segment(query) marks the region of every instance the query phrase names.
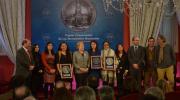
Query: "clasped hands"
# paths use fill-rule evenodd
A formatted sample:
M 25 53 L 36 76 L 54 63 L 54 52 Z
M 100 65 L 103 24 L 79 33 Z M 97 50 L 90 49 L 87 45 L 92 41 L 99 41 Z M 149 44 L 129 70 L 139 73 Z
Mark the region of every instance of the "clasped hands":
M 79 70 L 84 73 L 87 72 L 88 72 L 88 68 L 86 68 L 80 67 Z

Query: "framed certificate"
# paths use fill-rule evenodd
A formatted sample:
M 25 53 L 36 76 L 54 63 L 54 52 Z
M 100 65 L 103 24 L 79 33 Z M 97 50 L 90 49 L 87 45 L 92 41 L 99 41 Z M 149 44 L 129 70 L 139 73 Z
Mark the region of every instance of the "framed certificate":
M 71 64 L 60 64 L 60 65 L 58 69 L 58 70 L 60 74 L 62 79 L 71 78 L 72 78 L 72 75 L 73 69 Z
M 108 56 L 104 58 L 104 66 L 105 70 L 114 70 L 115 64 L 115 57 L 113 56 Z
M 100 69 L 102 66 L 101 56 L 91 56 L 91 69 Z

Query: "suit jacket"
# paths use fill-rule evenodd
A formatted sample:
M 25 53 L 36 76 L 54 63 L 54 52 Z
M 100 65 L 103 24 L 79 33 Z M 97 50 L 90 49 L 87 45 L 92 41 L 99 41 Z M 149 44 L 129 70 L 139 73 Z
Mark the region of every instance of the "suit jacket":
M 146 68 L 144 69 L 152 68 L 156 68 L 157 66 L 157 62 L 156 64 L 157 58 L 156 60 L 157 51 L 156 53 L 156 48 L 155 46 L 151 52 L 152 54 L 152 58 L 150 62 L 149 59 L 149 55 L 150 57 L 149 52 L 150 52 L 148 47 L 146 47 L 145 50 L 145 56 Z
M 145 56 L 145 50 L 142 46 L 138 46 L 138 48 L 135 52 L 134 47 L 135 46 L 131 46 L 128 51 L 128 58 L 130 66 L 132 66 L 132 64 L 137 64 L 141 67 L 140 68 L 144 69 L 143 68 L 145 64 L 145 60 L 144 62 Z
M 29 66 L 33 64 L 33 61 L 32 56 L 30 59 L 29 57 L 25 50 L 23 49 L 25 48 L 21 48 L 17 51 L 16 60 L 16 72 L 15 76 L 20 76 L 18 75 L 23 76 L 26 78 L 30 75 L 31 71 L 29 70 Z
M 156 57 L 157 61 L 156 59 L 157 67 L 160 68 L 167 68 L 171 66 L 171 65 L 175 65 L 176 63 L 176 57 L 172 47 L 168 44 L 166 44 L 163 49 L 163 61 L 162 59 L 161 63 L 158 63 L 160 51 L 160 47 L 159 44 L 156 48 Z

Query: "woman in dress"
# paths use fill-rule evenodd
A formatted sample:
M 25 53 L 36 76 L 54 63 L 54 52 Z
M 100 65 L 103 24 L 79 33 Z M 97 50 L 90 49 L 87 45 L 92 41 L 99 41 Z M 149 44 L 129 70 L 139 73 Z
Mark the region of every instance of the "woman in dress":
M 115 57 L 115 53 L 113 49 L 110 48 L 110 44 L 109 41 L 104 41 L 103 45 L 103 49 L 101 50 L 101 54 L 103 65 L 103 70 L 102 68 L 101 72 L 103 83 L 104 85 L 108 85 L 114 87 L 114 83 L 115 75 L 114 70 L 106 70 L 105 68 L 105 64 L 104 66 L 105 60 L 104 62 L 105 57 Z
M 117 83 L 118 91 L 118 95 L 121 96 L 125 93 L 122 93 L 126 91 L 125 90 L 123 87 L 123 80 L 127 74 L 128 72 L 128 60 L 127 53 L 125 52 L 123 47 L 122 44 L 118 44 L 116 50 L 115 54 L 116 52 L 116 58 L 118 62 L 118 64 L 116 70 Z
M 56 88 L 60 88 L 64 86 L 69 90 L 71 89 L 71 86 L 72 78 L 68 78 L 64 79 L 62 78 L 59 72 L 61 70 L 63 69 L 58 69 L 61 63 L 62 64 L 72 64 L 72 55 L 66 42 L 61 42 L 63 43 L 60 43 L 57 54 L 56 55 L 56 64 L 57 68 L 59 71 L 57 71 L 56 80 Z
M 48 87 L 50 87 L 50 95 L 53 95 L 53 91 L 55 79 L 56 66 L 55 65 L 55 55 L 53 49 L 53 44 L 50 42 L 49 41 L 46 45 L 45 50 L 42 54 L 42 55 L 41 57 L 44 68 L 44 81 L 45 85 L 44 87 L 45 91 L 45 95 L 48 96 Z
M 32 72 L 32 79 L 31 90 L 33 95 L 36 96 L 37 92 L 36 94 L 37 90 L 38 90 L 42 89 L 43 79 L 43 70 L 42 66 L 41 55 L 39 51 L 39 45 L 38 44 L 34 44 L 32 47 L 32 55 L 34 62 L 34 66 L 35 66 Z
M 93 66 L 91 66 L 89 74 L 88 83 L 89 86 L 92 87 L 96 92 L 97 90 L 97 88 L 99 84 L 100 74 L 100 69 L 92 69 Z M 98 45 L 97 41 L 94 41 L 94 40 L 90 42 L 90 47 L 89 54 L 91 59 L 91 56 L 100 56 L 101 55 L 99 50 L 98 49 Z

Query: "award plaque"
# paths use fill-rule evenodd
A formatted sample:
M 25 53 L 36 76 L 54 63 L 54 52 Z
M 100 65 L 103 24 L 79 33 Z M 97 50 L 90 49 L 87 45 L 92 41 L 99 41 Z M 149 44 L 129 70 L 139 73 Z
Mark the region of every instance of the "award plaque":
M 113 56 L 108 56 L 104 58 L 104 68 L 107 70 L 114 70 L 115 61 L 115 57 Z
M 59 69 L 58 67 L 58 70 L 60 74 L 62 79 L 71 78 L 72 78 L 72 68 L 71 64 L 60 64 L 59 68 L 60 67 Z
M 102 65 L 101 56 L 91 56 L 91 69 L 100 69 Z

